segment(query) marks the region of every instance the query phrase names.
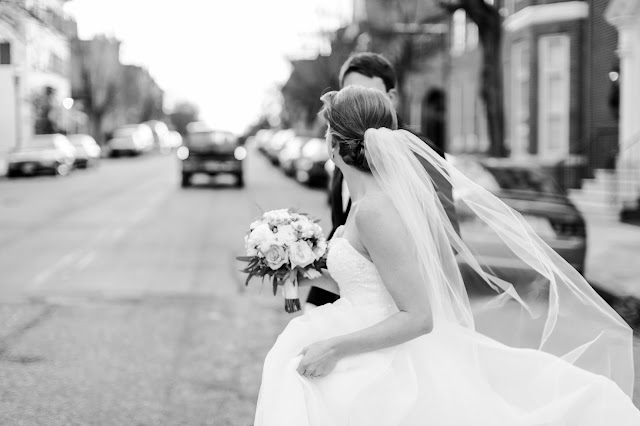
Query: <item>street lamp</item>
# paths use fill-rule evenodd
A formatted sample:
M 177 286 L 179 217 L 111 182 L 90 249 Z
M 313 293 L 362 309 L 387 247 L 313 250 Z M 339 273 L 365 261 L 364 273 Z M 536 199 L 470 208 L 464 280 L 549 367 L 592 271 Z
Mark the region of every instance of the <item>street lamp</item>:
M 70 111 L 74 104 L 74 99 L 68 97 L 63 99 L 62 104 L 66 112 L 63 112 L 63 122 L 65 133 L 70 133 L 71 129 L 70 129 L 72 121 L 72 117 Z

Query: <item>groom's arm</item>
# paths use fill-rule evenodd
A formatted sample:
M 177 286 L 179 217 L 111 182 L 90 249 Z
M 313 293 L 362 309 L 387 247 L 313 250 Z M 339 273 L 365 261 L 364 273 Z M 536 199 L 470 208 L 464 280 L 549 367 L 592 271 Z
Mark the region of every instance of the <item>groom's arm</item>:
M 332 230 L 327 239 L 331 239 L 338 228 L 345 223 L 349 208 L 347 206 L 347 212 L 344 211 L 342 194 L 343 176 L 339 168 L 336 167 L 333 174 L 330 196 L 331 204 Z M 320 306 L 326 304 L 333 303 L 339 299 L 338 292 L 335 287 L 333 290 L 325 288 L 318 280 L 317 286 L 315 280 L 310 280 L 311 287 L 308 293 L 306 303 L 316 306 Z

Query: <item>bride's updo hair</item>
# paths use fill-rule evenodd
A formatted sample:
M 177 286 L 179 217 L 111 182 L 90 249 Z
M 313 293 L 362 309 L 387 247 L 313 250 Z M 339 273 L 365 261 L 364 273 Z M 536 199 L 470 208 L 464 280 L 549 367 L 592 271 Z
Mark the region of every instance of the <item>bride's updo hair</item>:
M 391 101 L 385 94 L 378 90 L 356 86 L 349 86 L 339 91 L 334 91 L 324 94 L 321 98 L 324 105 L 319 114 L 328 122 L 328 133 L 331 139 L 331 145 L 333 150 L 337 145 L 339 154 L 345 163 L 361 171 L 372 172 L 365 156 L 364 135 L 368 129 L 388 128 L 395 131 L 398 127 L 395 110 Z

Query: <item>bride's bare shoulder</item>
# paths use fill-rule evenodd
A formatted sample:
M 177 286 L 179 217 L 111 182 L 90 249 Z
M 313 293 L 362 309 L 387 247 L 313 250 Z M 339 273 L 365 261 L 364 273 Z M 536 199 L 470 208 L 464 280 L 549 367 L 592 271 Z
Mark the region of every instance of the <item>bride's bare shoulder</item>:
M 368 233 L 374 231 L 378 233 L 386 231 L 396 232 L 395 227 L 400 226 L 400 217 L 389 196 L 382 193 L 363 198 L 359 203 L 355 218 L 355 222 L 359 232 L 363 232 Z M 384 230 L 379 228 L 384 227 Z

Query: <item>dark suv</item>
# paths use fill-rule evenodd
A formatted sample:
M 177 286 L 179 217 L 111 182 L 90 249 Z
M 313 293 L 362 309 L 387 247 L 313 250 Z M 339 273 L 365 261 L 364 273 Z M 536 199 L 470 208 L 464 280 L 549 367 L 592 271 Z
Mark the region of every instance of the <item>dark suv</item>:
M 230 132 L 206 128 L 193 122 L 187 129 L 187 133 L 183 146 L 178 149 L 177 154 L 182 164 L 182 177 L 181 184 L 183 188 L 191 185 L 191 177 L 195 174 L 207 174 L 211 176 L 222 174 L 234 174 L 237 179 L 236 184 L 239 188 L 244 186 L 243 169 L 243 161 L 247 155 L 247 150 L 241 145 L 237 136 Z

